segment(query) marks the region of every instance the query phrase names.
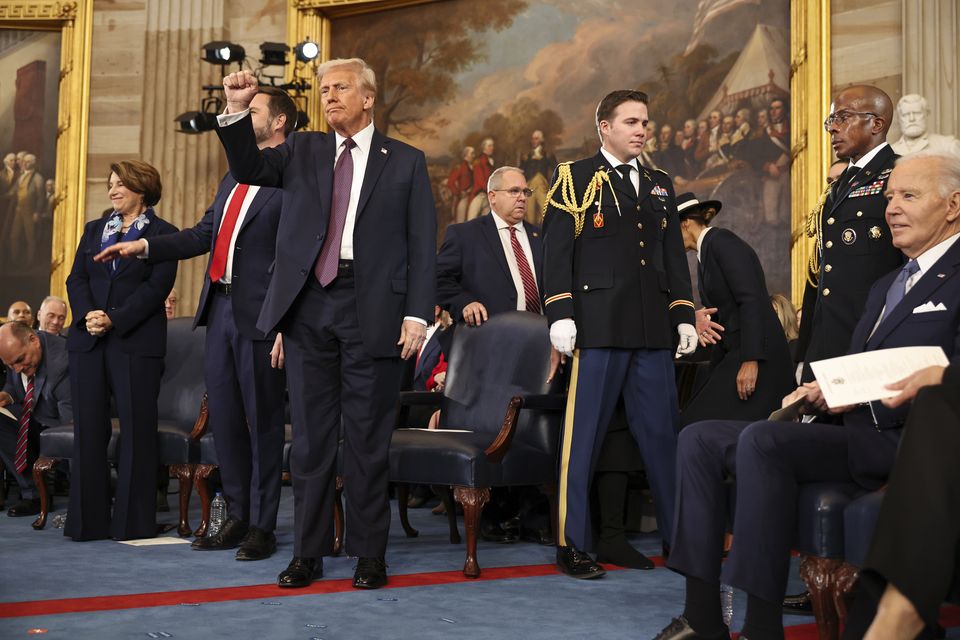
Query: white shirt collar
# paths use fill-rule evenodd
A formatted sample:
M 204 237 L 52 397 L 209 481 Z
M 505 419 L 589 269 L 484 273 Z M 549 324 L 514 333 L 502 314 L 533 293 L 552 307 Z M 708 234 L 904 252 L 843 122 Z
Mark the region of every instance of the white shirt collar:
M 638 170 L 636 158 L 632 158 L 626 163 L 622 162 L 614 156 L 601 146 L 600 151 L 603 156 L 610 164 L 611 168 L 617 169 L 616 168 L 623 164 L 630 164 L 636 170 Z
M 864 167 L 884 148 L 888 146 L 886 142 L 882 142 L 881 144 L 876 146 L 865 154 L 856 162 L 850 162 L 848 166 L 854 166 L 860 168 Z
M 698 262 L 701 257 L 701 252 L 702 244 L 704 240 L 705 236 L 712 228 L 708 226 L 703 228 L 697 239 L 697 243 L 696 250 Z
M 920 269 L 920 276 L 926 273 L 949 249 L 960 236 L 960 233 L 957 233 L 935 245 L 916 258 L 917 263 Z
M 492 215 L 498 231 L 501 231 L 510 227 L 514 227 L 519 231 L 524 231 L 524 229 L 522 221 L 512 225 L 500 217 L 495 211 L 491 210 L 490 214 Z
M 364 156 L 368 155 L 371 146 L 374 127 L 372 120 L 369 125 L 351 137 Z M 335 132 L 336 149 L 339 150 L 346 138 L 338 132 Z

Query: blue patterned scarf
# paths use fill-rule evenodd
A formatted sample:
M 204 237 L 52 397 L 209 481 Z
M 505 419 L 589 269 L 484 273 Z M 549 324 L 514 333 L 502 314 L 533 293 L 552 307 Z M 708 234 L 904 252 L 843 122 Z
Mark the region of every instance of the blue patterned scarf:
M 117 243 L 120 239 L 123 220 L 122 215 L 117 211 L 113 211 L 104 227 L 101 237 L 100 252 Z M 135 219 L 126 233 L 123 237 L 123 241 L 133 241 L 139 239 L 143 234 L 147 226 L 156 216 L 152 208 L 148 208 Z M 110 262 L 111 276 L 115 274 L 119 263 L 119 259 L 115 259 Z

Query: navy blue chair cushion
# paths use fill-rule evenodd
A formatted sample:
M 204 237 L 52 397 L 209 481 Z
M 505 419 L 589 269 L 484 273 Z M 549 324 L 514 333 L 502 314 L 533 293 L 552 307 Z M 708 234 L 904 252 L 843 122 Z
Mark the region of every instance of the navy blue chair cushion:
M 798 497 L 797 530 L 795 548 L 803 554 L 835 559 L 845 558 L 844 512 L 850 502 L 868 492 L 857 485 L 841 483 L 811 483 L 802 485 Z
M 845 561 L 857 567 L 862 567 L 870 547 L 877 521 L 884 494 L 882 491 L 875 491 L 862 496 L 850 502 L 844 512 Z
M 68 425 L 47 428 L 40 433 L 39 440 L 39 453 L 40 457 L 59 458 L 71 458 L 73 453 L 74 429 L 73 425 Z M 112 431 L 107 452 L 108 460 L 116 461 L 116 453 L 119 436 L 119 423 L 115 418 L 112 422 Z

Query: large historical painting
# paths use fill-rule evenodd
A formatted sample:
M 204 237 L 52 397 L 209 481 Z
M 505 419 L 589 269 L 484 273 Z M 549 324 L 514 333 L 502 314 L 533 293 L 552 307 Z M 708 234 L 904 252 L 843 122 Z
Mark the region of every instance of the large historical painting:
M 15 300 L 25 300 L 36 310 L 50 289 L 51 241 L 55 196 L 55 180 L 61 35 L 60 31 L 40 31 L 0 29 L 0 274 L 0 315 L 5 314 L 7 306 Z
M 609 90 L 636 88 L 649 93 L 651 125 L 642 163 L 669 172 L 678 192 L 691 191 L 702 199 L 720 199 L 724 206 L 714 225 L 730 228 L 750 243 L 761 256 L 770 292 L 790 292 L 789 3 L 784 0 L 553 0 L 451 0 L 333 20 L 331 57 L 364 57 L 377 72 L 380 86 L 374 121 L 380 130 L 426 151 L 442 228 L 487 212 L 484 181 L 493 168 L 507 164 L 521 166 L 535 192 L 529 218 L 537 223 L 554 164 L 596 153 L 599 143 L 594 119 L 597 101 Z

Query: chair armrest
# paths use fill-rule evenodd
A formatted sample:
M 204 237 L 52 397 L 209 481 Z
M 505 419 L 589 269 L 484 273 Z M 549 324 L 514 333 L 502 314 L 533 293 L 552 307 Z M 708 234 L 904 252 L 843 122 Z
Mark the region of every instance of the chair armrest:
M 443 397 L 443 393 L 431 392 L 406 391 L 399 394 L 399 404 L 402 406 L 440 406 Z
M 515 432 L 520 410 L 524 403 L 522 396 L 513 396 L 508 404 L 504 419 L 499 433 L 492 443 L 485 449 L 484 453 L 489 461 L 496 464 L 501 462 L 509 448 Z
M 566 400 L 566 396 L 559 394 L 540 394 L 536 395 L 528 395 L 522 397 L 522 409 L 554 411 L 561 411 L 565 408 Z
M 208 398 L 207 393 L 204 393 L 202 399 L 198 416 L 194 426 L 190 434 L 190 438 L 194 440 L 200 440 L 206 432 L 208 423 Z

